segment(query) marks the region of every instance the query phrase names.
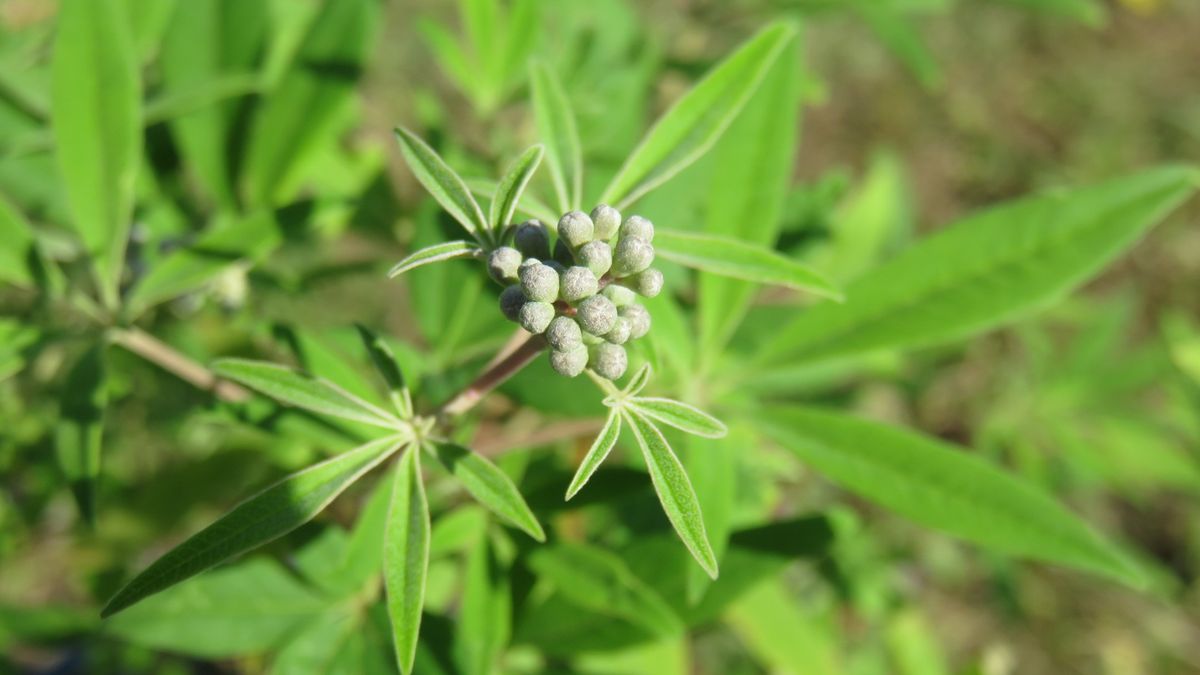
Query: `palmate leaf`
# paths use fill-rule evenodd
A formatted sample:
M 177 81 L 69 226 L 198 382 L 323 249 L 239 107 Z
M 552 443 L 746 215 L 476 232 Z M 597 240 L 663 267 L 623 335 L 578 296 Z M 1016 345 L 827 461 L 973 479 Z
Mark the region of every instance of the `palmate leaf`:
M 621 427 L 621 419 L 620 410 L 615 407 L 610 409 L 605 424 L 582 461 L 567 490 L 565 499 L 570 500 L 587 482 L 607 457 L 619 438 Z
M 429 563 L 431 525 L 429 511 L 420 470 L 420 447 L 410 447 L 397 463 L 384 544 L 384 573 L 387 596 L 387 608 L 393 631 L 393 641 L 398 664 L 402 673 L 412 673 L 416 653 Z
M 242 359 L 223 359 L 214 363 L 213 370 L 217 375 L 240 383 L 257 390 L 281 402 L 316 412 L 389 429 L 396 429 L 400 423 L 396 418 L 376 406 L 357 397 L 325 379 L 312 377 L 294 369 L 272 363 Z
M 657 254 L 668 260 L 714 274 L 765 284 L 771 284 L 811 292 L 820 296 L 841 301 L 842 294 L 833 283 L 818 272 L 770 249 L 715 235 L 685 233 L 659 228 L 654 243 Z
M 718 563 L 708 540 L 700 506 L 692 486 L 682 465 L 657 427 L 641 414 L 624 408 L 621 412 L 633 431 L 636 440 L 641 449 L 656 492 L 667 516 L 680 538 L 694 558 L 713 579 L 718 577 Z
M 483 250 L 476 244 L 464 241 L 450 241 L 426 247 L 411 254 L 392 267 L 388 273 L 388 278 L 394 278 L 416 268 L 433 263 L 462 258 L 477 258 L 482 256 Z
M 118 0 L 65 0 L 60 7 L 52 67 L 52 121 L 56 152 L 74 224 L 92 260 L 104 305 L 115 308 L 134 198 L 135 183 L 142 143 L 141 122 L 141 88 L 132 39 L 129 33 L 123 7 Z
M 158 559 L 120 590 L 101 611 L 101 617 L 110 616 L 148 596 L 163 590 L 235 556 L 256 548 L 289 532 L 312 519 L 346 488 L 393 453 L 408 440 L 405 436 L 396 435 L 378 439 L 289 476 L 246 500 L 222 517 Z
M 486 243 L 489 230 L 488 221 L 462 179 L 432 148 L 411 131 L 403 127 L 396 127 L 395 133 L 400 145 L 403 157 L 417 179 L 444 209 L 464 227 L 466 231 L 482 243 Z
M 578 207 L 582 200 L 582 178 L 583 172 L 581 144 L 574 114 L 562 85 L 553 71 L 545 63 L 531 64 L 530 73 L 531 92 L 538 133 L 546 147 L 548 155 L 547 161 L 560 213 L 564 213 Z
M 541 161 L 544 154 L 544 148 L 540 145 L 534 145 L 528 149 L 512 164 L 496 187 L 489 209 L 489 220 L 493 233 L 499 233 L 505 225 L 510 223 L 523 193 Z
M 779 21 L 764 28 L 714 68 L 692 89 L 681 98 L 659 119 L 615 175 L 599 201 L 616 205 L 622 210 L 652 189 L 668 180 L 701 157 L 716 141 L 740 111 L 769 68 L 795 34 L 795 26 Z
M 431 449 L 439 461 L 480 504 L 540 542 L 545 540 L 545 535 L 542 527 L 511 480 L 497 467 L 481 455 L 455 444 L 438 442 L 432 445 Z
M 828 478 L 845 488 L 917 522 L 1011 554 L 1068 565 L 1140 587 L 1146 581 L 1141 571 L 1121 553 L 1040 489 L 956 447 L 911 432 L 833 412 L 795 407 L 773 407 L 762 412 L 757 419 L 764 432 Z
M 842 305 L 823 304 L 807 310 L 775 332 L 755 356 L 761 366 L 847 356 L 884 348 L 913 348 L 964 338 L 1017 318 L 1066 295 L 1136 241 L 1141 234 L 1195 192 L 1200 182 L 1200 171 L 1191 167 L 1164 167 L 1088 187 L 1025 198 L 969 217 L 913 246 L 888 263 L 864 275 L 846 289 L 847 302 Z
M 655 397 L 634 397 L 626 404 L 642 415 L 676 428 L 690 434 L 707 438 L 723 438 L 727 433 L 727 427 L 719 420 L 691 405 L 671 399 Z

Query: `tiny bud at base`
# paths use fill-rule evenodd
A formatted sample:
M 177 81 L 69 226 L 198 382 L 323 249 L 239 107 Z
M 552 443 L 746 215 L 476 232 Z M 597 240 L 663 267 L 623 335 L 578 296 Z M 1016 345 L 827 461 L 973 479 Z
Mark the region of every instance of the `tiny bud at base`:
M 520 286 L 515 284 L 507 287 L 500 293 L 499 304 L 502 314 L 511 321 L 517 321 L 521 308 L 526 302 L 526 298 Z
M 518 270 L 522 262 L 522 254 L 514 248 L 506 247 L 500 247 L 489 253 L 487 264 L 489 275 L 499 283 L 515 283 L 518 278 Z

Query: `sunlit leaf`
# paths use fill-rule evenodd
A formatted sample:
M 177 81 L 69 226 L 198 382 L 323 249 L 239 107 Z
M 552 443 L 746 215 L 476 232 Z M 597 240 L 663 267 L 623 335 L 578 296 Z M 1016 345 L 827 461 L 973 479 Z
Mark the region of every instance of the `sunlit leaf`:
M 582 200 L 582 151 L 574 113 L 561 83 L 554 72 L 544 63 L 538 62 L 531 66 L 530 75 L 531 94 L 539 137 L 547 148 L 547 162 L 558 202 L 559 211 L 563 213 L 579 207 Z
M 110 616 L 137 602 L 231 558 L 278 538 L 312 519 L 346 488 L 393 453 L 406 439 L 396 436 L 376 440 L 291 475 L 244 501 L 228 513 L 155 561 L 111 598 L 102 611 L 102 616 Z
M 623 414 L 642 450 L 654 487 L 665 512 L 680 538 L 696 560 L 713 579 L 718 577 L 718 564 L 707 537 L 700 506 L 692 486 L 682 465 L 659 430 L 641 414 L 625 409 Z
M 403 127 L 396 127 L 395 133 L 406 163 L 417 179 L 448 213 L 456 219 L 469 233 L 478 238 L 487 236 L 489 230 L 488 223 L 480 208 L 462 179 L 434 150 L 414 133 Z
M 214 363 L 213 369 L 216 374 L 243 384 L 284 403 L 320 413 L 390 429 L 397 428 L 397 420 L 385 411 L 353 395 L 327 380 L 310 376 L 291 368 L 272 363 L 242 359 L 223 359 Z
M 761 80 L 767 70 L 795 34 L 795 28 L 791 24 L 780 22 L 767 26 L 711 70 L 697 85 L 674 104 L 656 123 L 628 158 L 607 188 L 599 201 L 623 208 L 693 163 L 713 145 L 742 108 Z
M 951 445 L 896 428 L 838 413 L 794 407 L 778 407 L 765 410 L 758 418 L 761 428 L 809 465 L 843 487 L 915 521 L 1011 554 L 1060 563 L 1100 574 L 1138 587 L 1144 583 L 1143 573 L 1120 552 L 1039 488 Z
M 483 456 L 460 446 L 447 443 L 437 443 L 432 446 L 438 460 L 463 486 L 481 504 L 513 525 L 521 529 L 539 542 L 545 539 L 544 531 L 516 487 L 506 474 Z
M 567 490 L 565 499 L 570 500 L 587 482 L 609 454 L 619 438 L 621 428 L 620 413 L 618 409 L 614 408 L 609 411 L 605 424 L 582 461 Z
M 450 241 L 429 246 L 414 252 L 393 266 L 388 273 L 389 278 L 394 278 L 416 268 L 433 263 L 464 258 L 479 258 L 482 254 L 482 250 L 478 245 L 464 241 Z
M 655 250 L 662 258 L 707 272 L 758 283 L 777 285 L 810 292 L 820 296 L 840 300 L 842 295 L 835 285 L 821 274 L 805 265 L 780 254 L 770 249 L 715 235 L 686 233 L 658 228 L 654 242 Z
M 420 447 L 413 446 L 409 448 L 397 463 L 392 494 L 392 502 L 386 531 L 384 561 L 388 613 L 391 620 L 396 658 L 402 673 L 412 673 L 417 646 L 426 586 L 430 546 L 430 517 L 420 470 Z
M 671 399 L 654 397 L 635 397 L 628 402 L 638 413 L 691 434 L 708 438 L 721 438 L 729 431 L 721 421 L 691 405 Z
M 522 195 L 542 159 L 544 152 L 542 145 L 535 145 L 526 150 L 510 167 L 496 187 L 489 210 L 489 219 L 492 231 L 499 232 L 506 225 L 511 223 Z

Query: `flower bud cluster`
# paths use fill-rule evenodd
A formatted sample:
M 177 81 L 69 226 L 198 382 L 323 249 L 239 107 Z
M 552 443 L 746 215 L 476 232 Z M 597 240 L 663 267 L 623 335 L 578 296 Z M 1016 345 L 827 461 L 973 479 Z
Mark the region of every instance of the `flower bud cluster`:
M 500 297 L 500 307 L 505 317 L 532 333 L 543 335 L 550 347 L 550 364 L 559 373 L 574 378 L 588 367 L 601 376 L 615 381 L 627 370 L 628 358 L 624 345 L 647 334 L 652 324 L 648 310 L 636 301 L 638 296 L 655 297 L 663 288 L 663 274 L 652 267 L 654 227 L 649 220 L 635 215 L 623 220 L 616 208 L 601 204 L 589 214 L 574 210 L 560 217 L 553 243 L 550 228 L 535 219 L 521 224 L 512 231 L 512 246 L 503 246 L 491 251 L 487 261 L 489 275 L 506 286 Z

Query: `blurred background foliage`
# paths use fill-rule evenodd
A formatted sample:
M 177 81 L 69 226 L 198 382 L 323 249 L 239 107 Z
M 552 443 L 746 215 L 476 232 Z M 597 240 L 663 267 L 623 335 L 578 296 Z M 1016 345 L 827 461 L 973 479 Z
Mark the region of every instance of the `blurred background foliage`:
M 0 281 L 0 549 L 0 672 L 391 672 L 387 622 L 378 605 L 377 550 L 383 493 L 366 480 L 318 519 L 266 549 L 102 625 L 95 608 L 127 575 L 270 479 L 348 445 L 356 430 L 192 386 L 126 343 L 149 334 L 197 363 L 236 353 L 294 362 L 358 392 L 372 388 L 352 322 L 383 328 L 423 401 L 442 401 L 507 338 L 492 288 L 463 263 L 416 270 L 404 284 L 384 281 L 386 268 L 410 249 L 440 239 L 449 226 L 402 166 L 390 135 L 397 122 L 418 128 L 464 174 L 488 178 L 533 137 L 525 64 L 533 57 L 552 65 L 568 87 L 596 188 L 609 178 L 656 114 L 759 24 L 784 15 L 803 21 L 794 86 L 796 152 L 779 214 L 778 246 L 846 282 L 917 237 L 979 207 L 1048 186 L 1084 184 L 1150 164 L 1200 158 L 1200 5 L 1186 0 L 537 0 L 437 2 L 430 0 L 113 0 L 122 7 L 144 123 L 133 142 L 138 174 L 115 346 L 103 350 L 107 401 L 94 527 L 85 526 L 56 459 L 55 438 L 86 375 L 73 366 L 94 342 L 105 294 L 86 274 L 67 196 L 73 167 L 55 147 L 52 68 L 59 4 L 51 0 L 0 0 Z M 547 579 L 563 564 L 486 525 L 482 513 L 434 481 L 434 555 L 418 672 L 484 672 L 493 657 L 511 673 L 1183 673 L 1200 671 L 1200 228 L 1194 199 L 1081 294 L 1035 318 L 964 344 L 742 383 L 897 421 L 973 447 L 1045 487 L 1140 556 L 1160 578 L 1143 595 L 1061 569 L 1013 562 L 918 528 L 846 495 L 770 448 L 740 448 L 738 427 L 721 449 L 689 448 L 689 471 L 731 465 L 739 480 L 718 601 L 687 605 L 691 572 L 644 483 L 615 468 L 598 474 L 594 493 L 565 508 L 560 489 L 596 427 L 599 397 L 585 386 L 550 378 L 541 360 L 489 401 L 474 435 L 559 529 L 605 544 L 616 577 L 658 590 L 691 627 L 685 635 L 648 632 L 643 604 L 590 607 L 532 586 L 527 574 L 502 581 L 523 608 L 516 623 L 477 621 L 501 609 L 460 606 L 472 584 L 498 584 L 488 570 L 519 555 Z M 737 128 L 711 155 L 644 202 L 642 212 L 681 230 L 712 216 L 698 185 L 715 171 L 741 171 Z M 655 306 L 656 333 L 669 340 L 674 305 Z M 770 291 L 742 332 L 772 320 Z M 689 280 L 677 269 L 670 284 L 686 309 Z

